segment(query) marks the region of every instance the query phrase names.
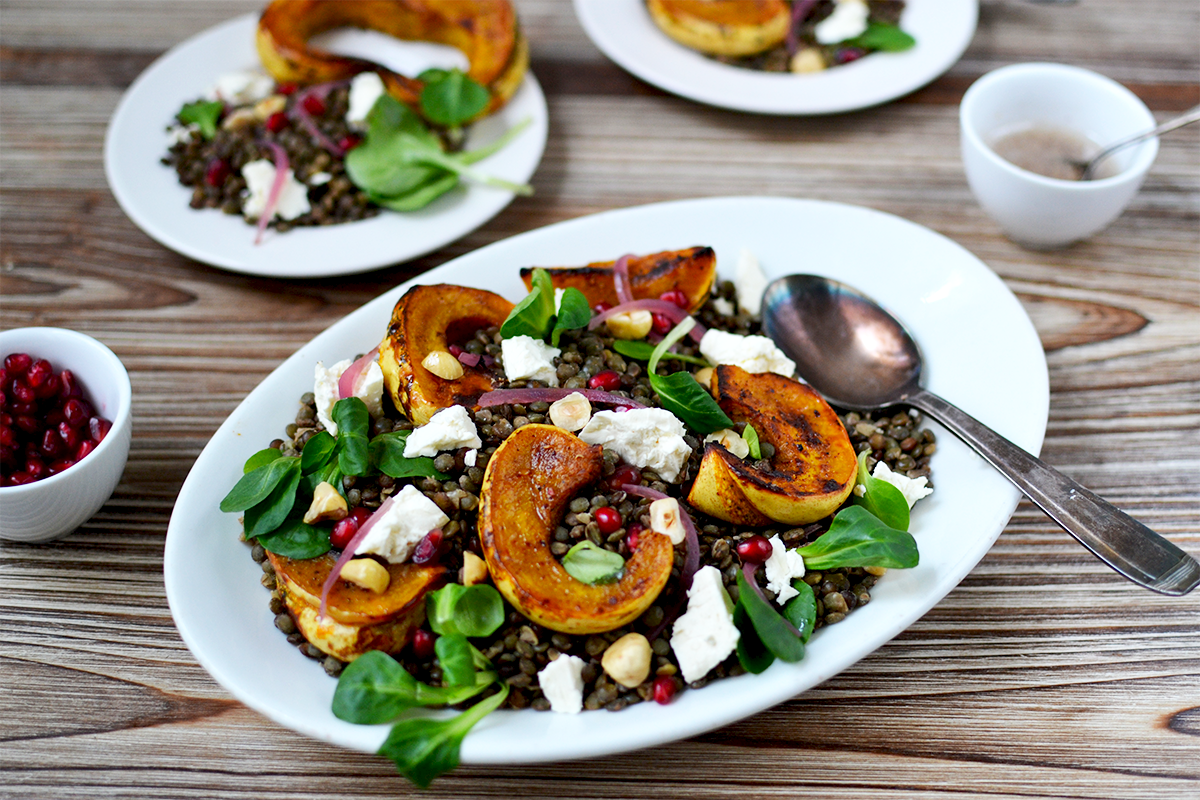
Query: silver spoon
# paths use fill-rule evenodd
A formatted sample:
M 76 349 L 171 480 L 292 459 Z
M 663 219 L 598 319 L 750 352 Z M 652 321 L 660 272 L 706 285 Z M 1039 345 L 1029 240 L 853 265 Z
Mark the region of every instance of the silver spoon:
M 1097 166 L 1103 161 L 1120 150 L 1148 139 L 1195 122 L 1200 121 L 1200 106 L 1196 106 L 1184 114 L 1166 122 L 1150 130 L 1119 141 L 1102 150 L 1088 160 L 1070 160 L 1073 166 L 1080 170 L 1080 181 L 1086 181 L 1092 180 Z
M 797 365 L 797 373 L 833 405 L 853 410 L 873 410 L 902 403 L 917 408 L 934 417 L 981 455 L 1062 527 L 1118 573 L 1147 588 L 1168 595 L 1184 595 L 1200 584 L 1200 563 L 1172 543 L 941 398 L 921 388 L 922 356 L 917 345 L 903 325 L 868 297 L 843 283 L 813 275 L 792 275 L 771 282 L 763 297 L 763 330 Z

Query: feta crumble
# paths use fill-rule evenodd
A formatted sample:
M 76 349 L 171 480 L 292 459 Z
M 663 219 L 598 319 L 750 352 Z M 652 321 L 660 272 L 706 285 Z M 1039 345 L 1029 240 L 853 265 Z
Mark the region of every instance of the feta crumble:
M 244 196 L 243 211 L 244 216 L 249 219 L 258 219 L 264 211 L 276 176 L 276 168 L 270 160 L 258 159 L 243 166 L 241 172 L 247 186 Z M 309 212 L 311 208 L 308 198 L 306 186 L 295 178 L 293 170 L 289 168 L 285 173 L 284 183 L 278 197 L 273 216 L 286 220 L 291 220 Z
M 803 557 L 794 550 L 788 550 L 777 534 L 769 540 L 772 547 L 772 554 L 765 563 L 765 573 L 767 580 L 767 588 L 776 594 L 776 603 L 782 605 L 800 593 L 792 585 L 792 579 L 803 578 L 806 572 Z
M 355 551 L 355 555 L 377 554 L 391 563 L 401 563 L 408 560 L 416 546 L 430 531 L 448 524 L 449 519 L 435 503 L 410 484 L 405 486 L 391 501 L 391 505 L 373 525 Z
M 557 372 L 552 360 L 561 354 L 561 350 L 529 336 L 522 335 L 503 339 L 501 343 L 501 353 L 506 377 L 509 381 L 528 380 L 535 380 L 543 382 L 552 387 L 558 387 Z
M 928 480 L 924 475 L 913 479 L 899 473 L 893 472 L 885 462 L 879 460 L 872 473 L 872 477 L 888 482 L 901 491 L 910 509 L 914 506 L 917 501 L 931 494 L 934 489 L 927 487 Z
M 742 248 L 735 268 L 734 285 L 739 306 L 748 313 L 755 315 L 760 314 L 763 295 L 768 284 L 767 279 L 757 259 L 751 251 Z
M 795 363 L 776 347 L 773 341 L 766 337 L 757 335 L 745 336 L 729 333 L 715 329 L 708 329 L 700 341 L 699 348 L 702 355 L 715 364 L 725 364 L 736 365 L 751 373 L 773 372 L 791 378 L 795 371 Z
M 231 105 L 244 105 L 264 99 L 274 92 L 274 79 L 264 73 L 252 71 L 226 73 L 218 77 L 214 86 L 209 90 L 207 97 L 211 100 L 221 100 Z
M 817 42 L 824 45 L 832 44 L 859 36 L 867 30 L 868 24 L 869 9 L 865 0 L 836 0 L 833 12 L 814 27 L 814 34 Z
M 585 665 L 584 660 L 576 656 L 563 654 L 551 662 L 538 673 L 538 681 L 544 695 L 550 703 L 552 712 L 575 714 L 581 712 L 583 707 L 583 687 L 582 670 Z
M 671 412 L 660 408 L 641 408 L 619 413 L 612 411 L 602 411 L 594 414 L 578 435 L 580 439 L 589 444 L 598 444 L 617 453 L 623 460 L 637 466 L 654 470 L 665 481 L 674 483 L 692 451 L 684 439 L 685 427 Z
M 348 367 L 354 362 L 348 358 L 325 368 L 322 361 L 318 361 L 314 370 L 314 397 L 318 419 L 326 430 L 333 436 L 337 436 L 337 426 L 332 417 L 333 407 L 339 399 L 339 380 Z M 378 363 L 373 361 L 368 366 L 365 373 L 359 381 L 354 394 L 365 403 L 371 418 L 383 417 L 383 396 L 384 380 L 382 371 Z
M 372 71 L 367 71 L 358 74 L 351 80 L 348 101 L 348 109 L 344 118 L 348 125 L 357 128 L 365 128 L 367 117 L 376 102 L 386 91 L 383 81 L 377 73 Z
M 474 422 L 466 408 L 458 405 L 453 405 L 438 412 L 424 425 L 411 431 L 405 443 L 404 458 L 412 458 L 420 456 L 433 457 L 443 451 L 465 448 L 478 449 L 483 445 Z
M 711 564 L 696 571 L 688 596 L 687 611 L 674 622 L 670 643 L 685 681 L 690 683 L 701 678 L 722 662 L 735 650 L 740 634 L 733 622 L 733 605 L 723 585 L 720 571 Z

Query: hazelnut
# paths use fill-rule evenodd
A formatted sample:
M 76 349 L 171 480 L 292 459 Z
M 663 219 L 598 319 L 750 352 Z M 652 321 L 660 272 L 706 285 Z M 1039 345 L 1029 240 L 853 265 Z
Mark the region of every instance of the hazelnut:
M 706 389 L 711 391 L 711 386 L 714 373 L 714 368 L 710 367 L 704 367 L 692 374 L 697 382 L 701 384 Z
M 485 561 L 470 551 L 463 551 L 463 565 L 459 573 L 460 584 L 468 586 L 484 583 L 487 579 L 489 574 Z
M 739 458 L 744 459 L 749 456 L 749 445 L 742 436 L 735 431 L 727 428 L 716 431 L 705 437 L 704 442 L 715 442 L 725 447 L 730 453 Z
M 431 373 L 446 380 L 457 380 L 463 376 L 464 370 L 460 361 L 448 351 L 442 350 L 434 350 L 423 359 L 422 366 Z
M 645 338 L 650 331 L 653 323 L 652 313 L 643 309 L 615 314 L 605 321 L 610 334 L 616 338 L 633 340 Z
M 254 107 L 254 113 L 259 120 L 265 120 L 274 114 L 283 111 L 286 106 L 286 98 L 282 95 L 271 95 L 257 102 Z
M 346 501 L 333 485 L 327 482 L 321 482 L 314 490 L 312 503 L 302 519 L 306 524 L 313 524 L 323 521 L 340 521 L 348 516 L 348 506 Z
M 812 73 L 825 70 L 827 65 L 819 49 L 810 47 L 799 50 L 791 59 L 789 65 L 790 71 L 794 73 Z
M 239 108 L 230 113 L 222 122 L 221 127 L 226 130 L 238 130 L 256 124 L 259 120 L 254 110 L 250 108 Z
M 883 576 L 887 571 L 887 567 L 873 566 L 864 566 L 863 569 L 867 573 L 877 577 Z
M 637 632 L 627 634 L 616 640 L 604 651 L 601 661 L 602 669 L 617 683 L 628 688 L 637 687 L 649 677 L 652 652 L 651 646 L 645 636 Z
M 651 531 L 668 536 L 673 544 L 679 544 L 684 540 L 686 533 L 681 520 L 679 502 L 674 498 L 662 498 L 651 503 L 650 508 Z
M 549 409 L 549 416 L 552 423 L 558 427 L 568 431 L 576 431 L 585 427 L 592 415 L 591 404 L 585 396 L 578 392 L 574 392 L 554 402 Z
M 390 574 L 387 568 L 370 558 L 356 558 L 346 563 L 341 570 L 339 577 L 377 594 L 381 594 L 387 589 L 390 582 Z

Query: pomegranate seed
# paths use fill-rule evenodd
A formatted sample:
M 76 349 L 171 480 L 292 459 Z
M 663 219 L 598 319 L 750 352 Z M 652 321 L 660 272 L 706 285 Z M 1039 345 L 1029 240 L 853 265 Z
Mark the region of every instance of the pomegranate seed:
M 674 324 L 669 317 L 659 313 L 652 313 L 652 330 L 662 335 L 668 334 L 674 326 Z
M 49 361 L 44 359 L 39 359 L 31 365 L 26 375 L 26 381 L 31 388 L 35 390 L 39 389 L 44 383 L 49 376 L 53 375 L 53 371 Z
M 56 375 L 52 373 L 42 381 L 42 385 L 34 389 L 39 399 L 46 399 L 55 397 L 59 394 L 60 388 L 60 378 Z
M 62 450 L 62 439 L 59 435 L 57 430 L 53 429 L 47 429 L 41 436 L 38 448 L 40 453 L 48 458 L 52 458 L 58 456 Z
M 856 47 L 847 47 L 837 49 L 834 54 L 834 59 L 835 63 L 840 65 L 855 61 L 863 57 L 867 53 L 863 49 Z
M 454 344 L 450 344 L 448 347 L 448 352 L 456 358 L 464 352 L 464 350 L 461 346 Z
M 631 552 L 636 550 L 641 536 L 645 529 L 640 523 L 631 523 L 627 529 L 627 535 L 625 540 L 627 548 Z
M 99 445 L 94 441 L 89 439 L 80 442 L 75 453 L 75 460 L 77 461 L 81 460 L 95 449 Z
M 77 398 L 82 396 L 82 391 L 78 381 L 70 370 L 64 370 L 59 374 L 60 388 L 59 395 L 65 400 L 72 398 Z
M 362 139 L 356 135 L 348 134 L 340 139 L 338 143 L 339 149 L 345 153 L 355 148 L 361 143 Z
M 72 398 L 64 404 L 62 412 L 66 422 L 74 428 L 78 428 L 84 425 L 92 415 L 92 410 L 87 402 L 77 398 Z
M 73 451 L 78 445 L 80 440 L 79 430 L 70 426 L 65 420 L 57 425 L 57 430 L 58 434 L 66 448 Z
M 14 397 L 14 402 L 29 404 L 35 403 L 38 398 L 34 389 L 26 383 L 18 379 L 13 383 L 12 390 Z
M 293 95 L 299 86 L 295 83 L 288 82 L 286 83 L 278 83 L 275 87 L 275 93 L 286 96 Z
M 412 640 L 412 647 L 414 655 L 418 658 L 423 660 L 431 658 L 435 652 L 435 638 L 432 633 L 422 628 L 418 628 L 414 633 Z
M 205 180 L 206 184 L 212 187 L 221 187 L 229 176 L 231 172 L 228 163 L 221 159 L 212 159 L 207 166 L 205 174 Z
M 112 422 L 99 417 L 91 417 L 89 421 L 89 429 L 91 439 L 97 442 L 102 442 L 112 426 Z
M 33 414 L 36 410 L 36 406 L 34 402 L 22 402 L 18 400 L 14 400 L 8 404 L 8 409 L 14 414 Z
M 42 460 L 30 458 L 26 460 L 25 470 L 35 481 L 47 476 L 48 468 Z
M 435 528 L 427 533 L 416 546 L 411 559 L 414 564 L 421 565 L 435 561 L 439 557 L 443 538 L 443 530 Z
M 325 104 L 323 99 L 311 94 L 304 97 L 301 103 L 304 110 L 308 113 L 315 116 L 324 114 L 325 110 Z
M 11 447 L 15 447 L 17 444 L 16 434 L 10 426 L 0 426 L 0 446 Z
M 0 412 L 0 425 L 12 426 L 13 422 L 13 418 L 12 415 L 6 412 Z
M 656 678 L 653 684 L 653 699 L 662 706 L 670 703 L 678 691 L 678 685 L 676 681 L 673 677 L 666 675 L 661 675 Z
M 34 482 L 36 480 L 30 473 L 21 471 L 13 473 L 5 478 L 5 486 L 14 486 L 23 485 Z
M 614 306 L 611 304 L 603 301 L 594 305 L 592 309 L 596 314 L 600 314 L 609 310 Z
M 267 130 L 273 133 L 277 133 L 281 131 L 287 126 L 288 122 L 286 115 L 282 112 L 277 112 L 269 115 L 265 123 Z
M 607 481 L 607 485 L 611 491 L 619 491 L 623 485 L 638 485 L 641 479 L 641 472 L 639 468 L 630 464 L 622 464 L 616 468 Z
M 620 388 L 621 384 L 621 378 L 620 374 L 613 370 L 604 370 L 590 377 L 587 383 L 588 388 L 606 391 L 614 391 Z
M 738 555 L 743 562 L 750 563 L 764 563 L 773 553 L 772 545 L 766 537 L 756 534 L 739 543 L 736 548 Z
M 61 459 L 54 462 L 49 466 L 48 471 L 49 475 L 55 475 L 73 466 L 76 462 L 70 459 Z
M 31 435 L 35 434 L 42 429 L 41 423 L 31 415 L 23 414 L 15 417 L 12 424 L 17 428 L 26 433 Z
M 611 507 L 605 506 L 596 509 L 593 513 L 593 517 L 602 534 L 607 534 L 613 533 L 622 527 L 623 519 L 619 511 Z
M 0 408 L 8 407 L 8 398 L 6 390 L 0 389 Z
M 330 543 L 332 547 L 343 550 L 347 547 L 357 532 L 359 527 L 358 521 L 352 516 L 347 516 L 335 524 L 330 535 Z
M 29 369 L 33 362 L 32 356 L 24 353 L 15 353 L 6 357 L 4 363 L 5 369 L 8 374 L 15 377 L 22 375 Z
M 14 446 L 8 446 L 0 445 L 0 463 L 9 466 L 15 465 L 18 460 L 18 449 Z
M 681 289 L 673 289 L 661 294 L 659 299 L 673 304 L 685 310 L 689 307 L 690 303 L 688 296 Z

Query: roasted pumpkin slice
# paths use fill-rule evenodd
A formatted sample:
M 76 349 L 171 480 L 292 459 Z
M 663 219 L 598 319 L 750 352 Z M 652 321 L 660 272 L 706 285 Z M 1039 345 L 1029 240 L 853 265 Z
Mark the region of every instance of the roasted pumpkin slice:
M 465 54 L 469 63 L 468 75 L 489 90 L 491 100 L 484 114 L 496 111 L 513 95 L 523 79 L 529 63 L 529 47 L 520 29 L 510 0 L 278 0 L 273 0 L 261 14 L 256 37 L 257 50 L 266 69 L 278 81 L 305 85 L 345 79 L 367 70 L 379 73 L 390 95 L 419 111 L 418 101 L 423 85 L 420 80 L 394 72 L 381 65 L 363 59 L 334 54 L 309 45 L 309 39 L 323 32 L 344 26 L 378 31 L 405 40 L 436 42 L 455 47 Z
M 784 42 L 791 24 L 791 8 L 785 0 L 647 0 L 647 8 L 654 22 L 669 36 L 685 46 L 711 55 L 746 56 L 760 53 Z
M 857 469 L 856 456 L 844 426 L 832 408 L 806 384 L 773 373 L 751 374 L 736 366 L 722 365 L 714 369 L 712 391 L 720 407 L 736 422 L 750 422 L 761 440 L 775 447 L 771 469 L 760 470 L 715 443 L 707 446 L 688 498 L 689 503 L 709 515 L 740 525 L 761 526 L 773 522 L 795 525 L 806 524 L 830 515 L 846 500 L 854 486 Z
M 286 605 L 298 628 L 310 642 L 323 652 L 349 662 L 371 649 L 395 654 L 404 647 L 412 631 L 425 620 L 425 594 L 441 584 L 444 578 L 445 568 L 440 566 L 419 566 L 409 563 L 387 565 L 391 583 L 385 591 L 378 594 L 343 580 L 338 580 L 328 595 L 326 618 L 319 619 L 321 589 L 337 560 L 333 552 L 311 559 L 297 560 L 268 553 Z
M 484 290 L 445 284 L 413 286 L 397 301 L 386 335 L 380 346 L 379 362 L 384 375 L 385 383 L 394 403 L 417 425 L 424 425 L 437 411 L 455 404 L 471 407 L 480 395 L 495 388 L 493 378 L 486 371 L 468 368 L 459 379 L 446 379 L 433 374 L 422 365 L 431 352 L 448 350 L 450 345 L 469 340 L 479 329 L 502 325 L 514 305 L 500 295 Z
M 632 295 L 636 299 L 657 299 L 665 292 L 675 289 L 681 290 L 689 299 L 688 312 L 694 312 L 701 307 L 709 296 L 716 274 L 716 255 L 711 247 L 699 246 L 686 249 L 631 257 L 628 263 Z M 547 269 L 555 288 L 575 288 L 582 292 L 591 306 L 603 302 L 613 306 L 618 302 L 613 275 L 614 261 L 591 263 L 581 267 L 553 267 Z M 519 270 L 527 288 L 532 288 L 533 266 Z
M 614 630 L 636 619 L 654 602 L 669 578 L 674 558 L 674 548 L 667 536 L 647 532 L 627 562 L 621 578 L 614 583 L 589 585 L 572 578 L 550 550 L 551 538 L 570 500 L 583 488 L 599 478 L 602 468 L 602 448 L 586 444 L 563 429 L 547 425 L 532 424 L 516 429 L 490 458 L 484 477 L 478 521 L 479 534 L 488 568 L 497 589 L 517 610 L 539 625 L 568 634 L 589 634 Z

